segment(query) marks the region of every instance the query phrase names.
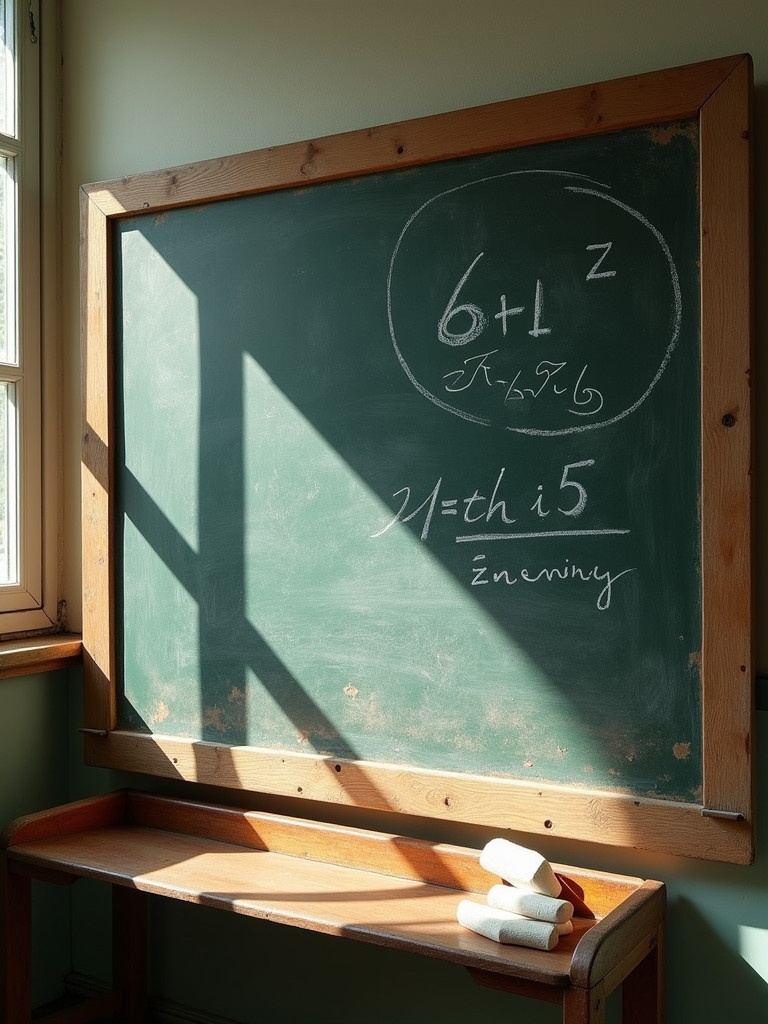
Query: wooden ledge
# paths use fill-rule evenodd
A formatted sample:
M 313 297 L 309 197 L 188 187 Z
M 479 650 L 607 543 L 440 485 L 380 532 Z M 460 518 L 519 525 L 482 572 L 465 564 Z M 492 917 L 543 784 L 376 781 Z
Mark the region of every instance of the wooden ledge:
M 570 986 L 588 991 L 600 983 L 608 994 L 649 950 L 663 925 L 665 896 L 662 883 L 555 865 L 555 870 L 578 900 L 573 935 L 563 936 L 555 950 L 547 952 L 497 944 L 461 927 L 456 920 L 456 905 L 465 895 L 483 902 L 487 891 L 498 879 L 480 868 L 478 850 L 341 826 L 131 792 L 119 792 L 18 819 L 5 830 L 0 841 L 10 873 L 62 882 L 87 877 L 130 889 L 444 959 L 486 976 L 495 975 L 511 991 L 521 984 L 550 991 L 538 997 L 559 1001 Z
M 0 679 L 56 670 L 80 663 L 82 657 L 82 642 L 79 634 L 59 633 L 0 641 Z

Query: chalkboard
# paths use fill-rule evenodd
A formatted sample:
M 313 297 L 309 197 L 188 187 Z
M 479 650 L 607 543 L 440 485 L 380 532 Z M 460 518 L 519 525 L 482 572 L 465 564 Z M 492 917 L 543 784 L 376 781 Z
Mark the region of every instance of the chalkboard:
M 725 224 L 715 270 L 705 254 L 710 123 L 663 75 L 601 85 L 605 109 L 654 89 L 658 101 L 623 125 L 601 113 L 588 128 L 530 140 L 515 136 L 517 100 L 494 107 L 490 137 L 451 152 L 429 149 L 429 135 L 489 119 L 489 107 L 392 127 L 397 159 L 381 165 L 369 132 L 282 149 L 299 170 L 261 182 L 282 153 L 274 150 L 87 188 L 83 207 L 102 232 L 83 295 L 90 305 L 97 268 L 107 275 L 100 347 L 107 350 L 108 510 L 95 539 L 109 551 L 110 572 L 96 633 L 109 652 L 107 673 L 88 663 L 86 686 L 110 692 L 90 701 L 88 756 L 98 762 L 309 799 L 332 800 L 564 835 L 677 849 L 673 823 L 682 815 L 685 853 L 741 860 L 751 857 L 751 807 L 744 791 L 724 807 L 708 795 L 713 764 L 731 756 L 732 736 L 713 754 L 712 718 L 730 698 L 736 731 L 749 732 L 741 691 L 751 683 L 748 482 L 718 496 L 720 551 L 738 546 L 735 665 L 715 698 L 708 661 L 712 511 L 706 472 L 748 452 L 749 420 L 744 384 L 750 337 L 712 339 L 703 296 L 717 278 L 722 315 L 748 317 L 749 291 L 722 289 L 722 262 L 749 260 L 748 245 Z M 730 149 L 744 151 L 748 59 L 734 59 L 677 71 L 680 81 L 741 80 L 739 106 L 729 105 Z M 712 344 L 723 362 L 747 360 L 732 377 L 740 398 L 717 413 L 718 455 L 706 437 Z M 537 97 L 538 110 L 568 110 L 568 96 Z M 748 209 L 748 178 L 741 158 L 732 176 Z M 341 170 L 321 168 L 324 153 L 341 152 Z M 526 802 L 535 793 L 542 809 L 533 821 Z M 171 182 L 170 196 L 144 198 Z M 173 194 L 190 181 L 193 195 Z

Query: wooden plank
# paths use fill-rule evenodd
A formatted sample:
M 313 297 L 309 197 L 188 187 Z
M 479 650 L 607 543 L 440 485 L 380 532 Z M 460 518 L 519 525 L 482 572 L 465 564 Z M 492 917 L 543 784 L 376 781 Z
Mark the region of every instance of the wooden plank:
M 0 834 L 0 849 L 8 849 L 13 846 L 55 836 L 76 835 L 87 829 L 121 823 L 125 818 L 125 792 L 117 791 L 107 794 L 88 798 L 20 817 L 11 822 Z
M 115 990 L 120 993 L 123 1024 L 143 1024 L 147 1019 L 148 995 L 147 923 L 148 913 L 148 898 L 146 893 L 132 888 L 112 886 L 112 983 Z
M 478 850 L 390 834 L 261 812 L 254 812 L 132 792 L 127 797 L 127 820 L 134 824 L 195 835 L 247 847 L 440 885 L 463 892 L 483 894 L 500 879 L 480 867 Z M 602 918 L 644 883 L 641 879 L 555 864 L 553 868 L 569 891 L 563 898 L 571 898 L 581 916 Z
M 502 822 L 514 823 L 515 831 L 633 848 L 640 846 L 666 850 L 671 855 L 709 857 L 740 863 L 750 860 L 752 848 L 750 823 L 702 817 L 701 806 L 596 791 L 446 773 L 433 773 L 416 769 L 243 747 L 235 747 L 175 737 L 113 731 L 107 736 L 85 736 L 86 761 L 103 766 L 231 788 L 258 791 L 334 804 L 349 804 L 437 819 L 458 820 L 495 828 Z
M 553 953 L 500 946 L 461 928 L 454 917 L 461 891 L 431 883 L 272 852 L 140 826 L 91 829 L 73 836 L 53 836 L 10 848 L 12 862 L 31 870 L 57 865 L 58 869 L 118 885 L 129 885 L 143 891 L 320 931 L 417 951 L 478 968 L 498 971 L 541 983 L 563 986 L 571 970 L 571 960 L 579 941 L 594 925 L 589 919 L 575 918 L 575 935 L 564 938 Z M 621 923 L 649 898 L 642 888 L 625 900 L 630 882 L 618 878 L 612 889 L 607 875 L 602 877 L 602 887 L 629 909 L 606 918 Z M 594 926 L 609 935 L 617 924 Z M 608 947 L 610 953 L 621 947 L 615 942 Z
M 498 944 L 459 926 L 455 915 L 458 901 L 468 892 L 480 900 L 486 887 L 498 879 L 478 868 L 478 851 L 357 829 L 145 794 L 120 792 L 55 808 L 12 823 L 4 834 L 7 861 L 4 936 L 29 933 L 29 878 L 86 877 L 113 885 L 114 992 L 106 997 L 110 1007 L 120 1006 L 126 1024 L 139 1024 L 146 1015 L 146 915 L 148 894 L 195 903 L 280 923 L 435 957 L 466 967 L 478 983 L 562 1004 L 564 1024 L 602 1024 L 606 996 L 631 974 L 630 993 L 640 985 L 648 990 L 636 1006 L 660 1005 L 660 954 L 646 956 L 663 934 L 664 889 L 661 883 L 558 865 L 552 866 L 603 918 L 574 917 L 574 931 L 549 952 Z M 28 1024 L 29 993 L 24 970 L 26 944 L 12 949 L 6 940 L 3 961 L 6 975 L 17 979 L 4 996 L 8 1024 Z M 54 1018 L 62 1024 L 88 1020 L 96 1003 L 86 1003 Z M 636 1011 L 625 1024 L 637 1024 L 645 1018 Z
M 579 918 L 572 935 L 565 937 L 552 953 L 496 944 L 462 928 L 454 917 L 460 893 L 440 886 L 261 851 L 145 828 L 123 826 L 85 831 L 74 837 L 55 837 L 13 847 L 7 855 L 16 863 L 45 868 L 52 863 L 77 875 L 119 885 L 129 885 L 147 893 L 221 909 L 280 923 L 437 957 L 464 965 L 492 970 L 548 985 L 565 986 L 574 945 L 593 922 Z
M 666 895 L 664 886 L 659 882 L 647 881 L 619 904 L 597 924 L 585 942 L 580 946 L 575 954 L 570 974 L 572 983 L 580 988 L 590 989 L 598 979 L 604 979 L 616 965 L 635 955 L 638 945 L 645 941 L 645 952 L 650 952 L 649 937 L 655 936 L 658 925 L 664 920 Z M 614 986 L 624 980 L 614 975 L 613 982 Z M 627 965 L 627 970 L 633 969 L 637 961 Z
M 489 988 L 509 994 L 562 1004 L 564 989 L 550 988 L 543 988 L 530 982 L 521 980 L 507 975 L 501 975 L 485 970 L 467 968 L 468 972 L 475 983 L 483 987 Z
M 191 204 L 215 197 L 221 198 L 406 167 L 503 148 L 532 145 L 587 134 L 599 134 L 647 123 L 648 110 L 653 110 L 656 123 L 693 117 L 719 83 L 741 60 L 734 56 L 649 74 L 630 76 L 599 84 L 570 88 L 539 96 L 525 97 L 462 110 L 209 160 L 84 187 L 88 203 L 109 218 Z
M 752 269 L 751 60 L 746 56 L 701 110 L 701 273 L 706 286 L 702 291 L 703 379 L 702 557 L 703 621 L 702 681 L 704 718 L 704 807 L 742 813 L 748 819 L 753 805 L 754 676 L 752 567 L 751 562 L 753 522 L 750 454 L 753 436 L 751 384 L 753 349 Z
M 477 851 L 400 836 L 259 812 L 244 812 L 237 809 L 176 801 L 148 794 L 130 793 L 128 802 L 129 820 L 139 825 L 196 835 L 253 849 L 267 851 L 421 881 L 469 892 L 485 892 L 495 880 L 481 868 Z
M 258 850 L 263 850 L 432 883 L 465 892 L 483 893 L 499 879 L 479 867 L 479 850 L 352 827 L 130 791 L 115 791 L 17 818 L 0 835 L 0 848 L 10 848 L 48 838 L 71 836 L 76 848 L 80 831 L 117 825 L 133 825 L 186 834 Z M 583 916 L 603 917 L 644 883 L 640 878 L 554 864 L 554 869 L 570 890 L 569 896 L 577 906 L 581 899 Z
M 662 1022 L 664 1018 L 664 983 L 665 969 L 664 964 L 663 923 L 654 937 L 654 948 L 637 962 L 637 966 L 624 977 L 622 993 L 622 1024 L 648 1024 L 648 1022 Z
M 82 569 L 84 685 L 84 723 L 86 727 L 100 729 L 114 728 L 116 721 L 113 582 L 114 578 L 114 540 L 111 522 L 113 458 L 111 447 L 112 383 L 109 317 L 110 313 L 111 263 L 107 218 L 83 197 L 81 201 L 81 237 L 83 268 L 81 273 L 83 417 L 82 434 L 81 483 L 83 530 Z
M 571 987 L 564 992 L 563 1013 L 563 1024 L 604 1024 L 606 1017 L 606 995 L 603 984 L 598 984 L 594 989 L 588 990 Z
M 17 876 L 9 872 L 6 860 L 3 855 L 0 859 L 0 906 L 2 910 L 0 917 L 0 1018 L 7 1024 L 28 1024 L 31 995 L 31 884 L 29 878 Z
M 0 642 L 0 679 L 34 673 L 41 673 L 59 670 L 80 663 L 82 655 L 82 645 L 81 636 L 74 634 L 56 634 L 4 641 Z

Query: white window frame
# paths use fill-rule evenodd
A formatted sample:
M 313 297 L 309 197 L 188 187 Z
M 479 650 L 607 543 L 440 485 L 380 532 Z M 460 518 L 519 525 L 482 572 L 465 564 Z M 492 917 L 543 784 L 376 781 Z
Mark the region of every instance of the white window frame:
M 0 363 L 0 380 L 15 383 L 18 414 L 18 533 L 19 583 L 0 586 L 0 637 L 55 631 L 62 627 L 58 604 L 56 551 L 57 491 L 55 474 L 47 470 L 43 407 L 44 368 L 41 356 L 44 316 L 42 279 L 44 270 L 42 236 L 44 198 L 49 192 L 49 184 L 43 177 L 41 156 L 43 143 L 42 118 L 43 80 L 42 39 L 46 26 L 41 26 L 41 0 L 15 0 L 17 123 L 15 135 L 0 134 L 0 154 L 15 159 L 17 196 L 16 251 L 16 293 L 18 365 Z M 50 390 L 46 388 L 46 418 Z M 57 36 L 52 22 L 52 36 Z

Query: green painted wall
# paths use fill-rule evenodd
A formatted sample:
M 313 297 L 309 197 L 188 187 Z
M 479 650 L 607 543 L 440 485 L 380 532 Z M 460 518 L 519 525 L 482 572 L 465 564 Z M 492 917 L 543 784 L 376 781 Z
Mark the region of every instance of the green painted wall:
M 757 140 L 756 259 L 760 274 L 768 251 L 765 181 L 768 128 L 768 5 L 762 0 L 676 2 L 672 0 L 536 0 L 390 0 L 385 4 L 359 0 L 152 0 L 68 0 L 63 6 L 64 361 L 65 591 L 75 627 L 79 586 L 79 377 L 77 188 L 80 183 L 375 124 L 744 51 L 755 56 Z M 504 1013 L 531 1024 L 558 1020 L 557 1011 L 474 988 L 460 970 L 339 940 L 256 923 L 191 907 L 154 904 L 153 915 L 152 987 L 157 996 L 238 1021 L 457 1021 Z M 731 867 L 573 843 L 537 843 L 551 859 L 663 879 L 669 887 L 668 1018 L 671 1024 L 762 1020 L 768 1011 L 768 835 L 761 825 L 755 865 Z M 0 682 L 0 818 L 57 801 L 122 784 L 124 778 L 83 768 L 75 731 L 79 722 L 80 673 L 72 672 L 68 709 L 56 676 Z M 72 961 L 75 971 L 103 976 L 109 961 L 99 928 L 107 923 L 102 892 L 79 885 L 72 894 Z M 766 537 L 758 538 L 759 669 L 768 671 Z M 45 976 L 36 990 L 43 996 L 66 970 L 47 943 L 35 957 Z M 768 759 L 758 755 L 759 819 L 768 817 Z M 443 827 L 437 836 L 480 845 L 484 833 Z M 758 354 L 766 349 L 766 300 L 758 293 Z M 768 371 L 761 355 L 757 369 L 758 410 L 768 392 Z M 758 714 L 760 751 L 768 745 L 768 711 Z M 758 460 L 768 444 L 765 419 L 758 421 Z M 57 906 L 43 916 L 56 925 L 65 909 Z M 765 483 L 759 483 L 758 523 L 765 505 Z
M 68 798 L 67 757 L 69 722 L 67 672 L 0 680 L 0 828 L 19 815 L 52 806 Z M 59 994 L 63 977 L 69 966 L 69 945 L 60 941 L 69 928 L 69 895 L 67 891 L 34 885 L 33 890 L 33 931 L 34 939 L 33 990 L 36 1001 L 51 999 Z

